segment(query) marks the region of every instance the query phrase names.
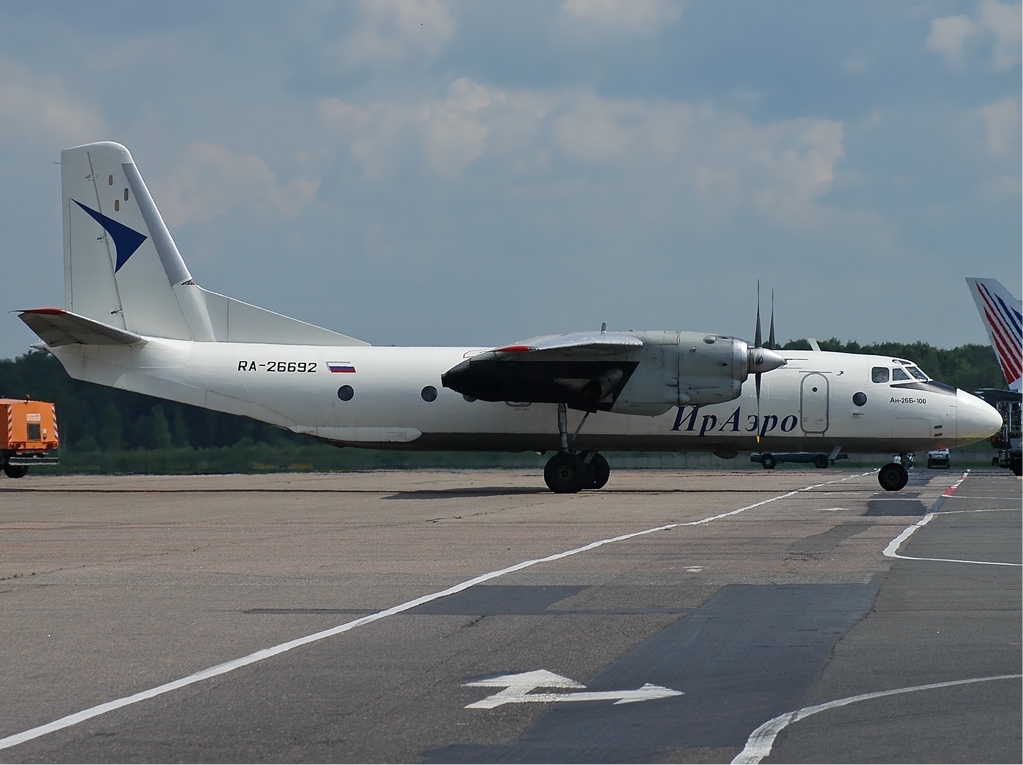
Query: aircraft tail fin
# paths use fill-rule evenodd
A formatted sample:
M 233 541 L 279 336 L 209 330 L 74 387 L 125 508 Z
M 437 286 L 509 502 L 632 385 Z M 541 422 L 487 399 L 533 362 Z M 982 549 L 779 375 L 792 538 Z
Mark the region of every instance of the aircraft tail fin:
M 1004 286 L 994 279 L 986 278 L 968 278 L 966 279 L 1010 390 L 1021 391 L 1021 369 L 1023 369 L 1023 313 L 1020 300 L 1012 296 Z
M 61 155 L 66 306 L 75 315 L 137 335 L 195 341 L 254 342 L 319 345 L 366 345 L 362 341 L 198 288 L 190 274 L 127 148 L 115 142 L 99 142 L 64 150 Z

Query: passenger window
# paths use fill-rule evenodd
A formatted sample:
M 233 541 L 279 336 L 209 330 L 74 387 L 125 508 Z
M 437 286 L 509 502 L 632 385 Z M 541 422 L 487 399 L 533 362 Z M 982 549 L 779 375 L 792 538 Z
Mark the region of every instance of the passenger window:
M 872 370 L 872 382 L 877 383 L 885 383 L 889 381 L 889 369 L 886 367 L 874 367 Z
M 893 369 L 892 377 L 893 381 L 907 381 L 911 379 L 907 373 L 902 369 L 897 367 Z

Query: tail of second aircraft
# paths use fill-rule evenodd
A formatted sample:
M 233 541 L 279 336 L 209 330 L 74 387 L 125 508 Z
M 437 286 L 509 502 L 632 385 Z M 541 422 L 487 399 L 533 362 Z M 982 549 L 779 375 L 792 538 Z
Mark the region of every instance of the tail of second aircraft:
M 1004 286 L 994 279 L 968 278 L 966 280 L 974 299 L 1010 390 L 1021 391 L 1021 369 L 1023 369 L 1023 334 L 1020 329 L 1023 324 L 1023 314 L 1020 300 L 1012 296 Z
M 127 148 L 114 142 L 100 142 L 63 150 L 61 160 L 66 312 L 49 311 L 44 321 L 57 324 L 78 343 L 85 336 L 121 337 L 121 343 L 134 336 L 213 342 L 218 341 L 340 346 L 366 344 L 361 341 L 202 289 L 193 280 Z

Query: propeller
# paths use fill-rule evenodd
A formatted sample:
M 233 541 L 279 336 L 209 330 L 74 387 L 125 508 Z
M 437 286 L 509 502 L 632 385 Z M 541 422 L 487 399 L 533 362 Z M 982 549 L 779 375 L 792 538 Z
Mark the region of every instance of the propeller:
M 754 374 L 757 408 L 757 421 L 758 425 L 757 440 L 758 445 L 760 441 L 760 405 L 762 382 L 762 374 L 784 365 L 786 360 L 774 351 L 775 341 L 774 312 L 774 293 L 772 289 L 771 313 L 768 348 L 763 347 L 763 343 L 760 304 L 760 283 L 758 279 L 757 286 L 757 309 L 754 342 L 754 347 L 749 349 L 748 370 Z

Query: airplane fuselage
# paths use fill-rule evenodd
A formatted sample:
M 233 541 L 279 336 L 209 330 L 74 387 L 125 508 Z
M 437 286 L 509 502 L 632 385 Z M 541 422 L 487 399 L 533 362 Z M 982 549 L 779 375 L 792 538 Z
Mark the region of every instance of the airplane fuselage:
M 202 407 L 250 417 L 341 445 L 438 450 L 550 451 L 560 448 L 555 404 L 475 401 L 442 386 L 440 375 L 485 349 L 449 347 L 338 347 L 185 341 L 151 338 L 143 345 L 68 345 L 52 348 L 73 377 Z M 591 413 L 571 445 L 578 450 L 710 451 L 725 454 L 741 451 L 842 451 L 895 453 L 955 446 L 982 439 L 990 426 L 987 406 L 971 395 L 931 381 L 872 382 L 872 370 L 903 368 L 907 362 L 884 357 L 809 351 L 783 351 L 787 365 L 765 376 L 759 410 L 751 384 L 733 401 L 707 406 L 677 406 L 656 417 L 600 412 Z M 569 429 L 574 434 L 584 412 L 569 411 Z

